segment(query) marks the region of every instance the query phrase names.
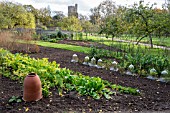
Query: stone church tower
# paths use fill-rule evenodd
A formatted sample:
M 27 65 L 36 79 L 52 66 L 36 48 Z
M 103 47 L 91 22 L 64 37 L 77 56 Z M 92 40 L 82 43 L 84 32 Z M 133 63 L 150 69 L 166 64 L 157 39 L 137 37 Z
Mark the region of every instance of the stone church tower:
M 68 6 L 68 18 L 70 16 L 74 16 L 78 18 L 78 14 L 77 10 L 78 6 L 76 3 L 75 6 Z

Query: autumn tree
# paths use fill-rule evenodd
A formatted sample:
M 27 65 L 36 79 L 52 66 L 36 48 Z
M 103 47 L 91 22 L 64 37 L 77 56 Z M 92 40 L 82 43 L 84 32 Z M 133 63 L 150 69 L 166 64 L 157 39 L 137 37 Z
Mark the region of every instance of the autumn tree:
M 100 32 L 101 33 L 107 34 L 106 35 L 107 38 L 110 34 L 112 36 L 112 40 L 113 42 L 113 38 L 117 36 L 117 37 L 119 36 L 127 29 L 125 25 L 126 25 L 125 21 L 123 21 L 125 10 L 126 12 L 126 8 L 121 6 L 118 6 L 116 7 L 112 4 L 114 7 L 108 9 L 112 10 L 110 9 L 114 8 L 114 12 L 113 10 L 111 14 L 107 14 L 104 16 L 106 16 L 103 20 L 102 24 L 100 26 L 101 29 Z
M 78 17 L 80 21 L 85 21 L 89 20 L 88 17 L 88 16 L 81 14 L 79 14 Z
M 5 16 L 3 12 L 4 8 L 1 3 L 0 6 L 0 29 L 3 28 L 7 28 L 8 26 L 8 24 L 10 21 L 7 16 Z
M 90 21 L 93 25 L 101 23 L 100 22 L 101 16 L 99 12 L 99 8 L 97 7 L 92 8 L 90 10 L 91 14 L 90 17 Z
M 32 13 L 34 15 L 37 26 L 40 27 L 44 25 L 47 26 L 53 26 L 50 24 L 54 24 L 52 23 L 51 10 L 49 6 L 46 8 L 47 7 L 38 9 L 35 8 L 31 5 L 24 5 L 23 7 L 27 10 L 25 11 Z
M 60 22 L 60 26 L 62 30 L 72 31 L 79 32 L 77 31 L 82 31 L 82 27 L 81 26 L 80 20 L 74 16 L 70 16 L 72 17 L 67 17 L 63 18 L 61 24 Z
M 53 12 L 54 14 L 53 18 L 52 16 L 53 21 L 52 22 L 53 26 L 60 27 L 60 22 L 61 24 L 62 20 L 65 16 L 63 12 L 61 11 L 55 11 Z
M 23 5 L 23 6 L 27 12 L 29 12 L 33 14 L 35 18 L 35 22 L 38 23 L 39 21 L 39 17 L 40 19 L 39 14 L 39 10 L 35 8 L 31 5 Z
M 106 0 L 102 2 L 101 2 L 98 7 L 99 11 L 100 14 L 102 18 L 109 17 L 107 16 L 114 15 L 115 14 L 117 9 L 115 4 L 116 3 L 111 0 Z
M 41 8 L 38 13 L 38 18 L 41 23 L 46 26 L 50 26 L 51 24 L 52 18 L 50 14 L 51 14 L 48 8 Z
M 170 13 L 169 15 L 168 10 L 164 9 L 159 9 L 155 8 L 154 11 L 154 23 L 155 27 L 154 34 L 160 38 L 161 38 L 161 36 L 170 34 L 170 25 L 166 23 L 170 23 Z
M 111 16 L 106 16 L 108 17 L 104 20 L 103 25 L 102 23 L 100 27 L 101 29 L 99 33 L 102 34 L 102 33 L 106 34 L 106 39 L 110 34 L 112 38 L 112 40 L 113 42 L 113 38 L 116 36 L 121 36 L 119 35 L 123 34 L 124 31 L 123 28 L 124 30 L 123 25 L 124 27 L 123 23 L 122 18 L 118 17 L 120 16 L 114 15 L 109 15 Z
M 135 3 L 132 8 L 130 8 L 127 12 L 126 18 L 128 22 L 133 24 L 133 28 L 132 26 L 133 32 L 136 36 L 137 34 L 137 44 L 144 38 L 149 37 L 151 46 L 151 48 L 153 48 L 152 35 L 152 34 L 156 28 L 158 26 L 155 26 L 155 17 L 154 19 L 155 14 L 153 8 L 154 4 L 151 5 L 147 4 L 145 6 L 143 1 L 140 1 L 139 4 L 137 4 Z
M 90 32 L 91 32 L 92 23 L 87 20 L 81 20 L 81 25 L 83 30 L 86 34 L 86 36 L 87 38 L 87 34 Z
M 15 4 L 11 2 L 1 2 L 0 5 L 1 6 L 0 11 L 1 9 L 0 14 L 0 24 L 2 25 L 1 28 L 22 28 L 20 27 L 25 28 L 35 28 L 35 19 L 33 14 L 26 11 L 24 7 L 20 4 Z
M 101 2 L 98 6 L 91 9 L 90 8 L 91 13 L 90 17 L 90 21 L 94 26 L 95 28 L 96 26 L 95 30 L 98 30 L 98 34 L 99 32 L 102 33 L 110 34 L 111 32 L 110 33 L 111 29 L 108 27 L 110 26 L 108 21 L 107 23 L 107 20 L 109 20 L 111 25 L 112 26 L 113 24 L 110 20 L 113 20 L 112 16 L 116 14 L 115 13 L 117 9 L 115 4 L 116 3 L 111 0 L 106 0 L 102 2 Z
M 64 11 L 54 11 L 53 14 L 54 12 L 53 20 L 61 21 L 65 16 L 63 12 Z
M 99 6 L 90 9 L 91 13 L 90 18 L 92 23 L 95 24 L 101 24 L 104 19 L 111 15 L 115 14 L 116 10 L 116 7 L 115 2 L 114 2 L 111 0 L 106 0 L 102 2 L 98 5 Z

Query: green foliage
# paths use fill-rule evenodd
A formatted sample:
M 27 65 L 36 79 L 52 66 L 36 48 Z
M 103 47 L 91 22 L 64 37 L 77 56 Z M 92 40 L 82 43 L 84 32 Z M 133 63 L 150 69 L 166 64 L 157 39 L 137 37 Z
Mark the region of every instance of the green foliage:
M 77 33 L 75 34 L 76 40 L 83 40 L 83 33 L 81 32 L 79 33 Z
M 113 84 L 115 85 L 110 86 L 112 87 L 112 89 L 122 92 L 120 93 L 123 93 L 135 95 L 139 95 L 140 94 L 139 90 L 135 89 L 136 88 L 127 87 L 123 87 L 119 85 Z
M 20 55 L 22 54 L 12 54 L 9 52 L 5 53 L 5 50 L 1 49 L 0 48 L 1 57 L 3 61 L 0 65 L 4 67 L 4 71 L 1 71 L 3 75 L 12 79 L 13 80 L 19 80 L 23 81 L 26 75 L 32 72 L 34 72 L 38 74 L 40 78 L 41 79 L 43 96 L 47 97 L 51 94 L 50 89 L 51 88 L 57 88 L 59 92 L 59 95 L 62 95 L 62 90 L 68 90 L 66 91 L 76 90 L 81 95 L 87 95 L 91 96 L 95 99 L 100 99 L 100 97 L 104 96 L 108 99 L 111 99 L 110 95 L 113 94 L 109 87 L 108 82 L 106 82 L 100 78 L 98 77 L 93 77 L 85 76 L 79 73 L 75 73 L 68 69 L 64 68 L 60 68 L 58 64 L 55 63 L 57 62 L 49 62 L 47 58 L 39 59 L 29 58 L 31 57 Z M 18 101 L 17 98 L 13 98 L 9 101 L 14 101 L 14 100 Z M 126 92 L 128 91 L 124 91 L 122 92 Z
M 156 4 L 149 5 L 149 4 L 144 5 L 144 1 L 140 1 L 139 4 L 137 4 L 135 3 L 132 8 L 129 8 L 126 12 L 124 17 L 129 27 L 128 32 L 137 36 L 137 39 L 135 39 L 139 42 L 144 38 L 149 37 L 150 40 L 149 41 L 151 45 L 151 47 L 153 47 L 152 36 L 154 34 L 158 35 L 159 37 L 164 34 L 167 33 L 169 33 L 169 30 L 170 26 L 165 23 L 168 23 L 170 21 L 168 11 L 167 11 L 163 9 L 162 10 L 154 8 L 152 7 Z
M 22 101 L 21 97 L 16 96 L 12 96 L 9 100 L 8 102 L 11 103 L 18 103 L 22 102 Z
M 46 8 L 42 8 L 38 10 L 37 11 L 36 17 L 37 16 L 38 17 L 37 20 L 38 18 L 40 23 L 38 23 L 44 25 L 48 27 L 49 25 L 49 28 L 51 24 L 50 23 L 52 19 L 51 14 L 50 16 L 51 12 L 50 9 Z
M 62 30 L 73 31 L 77 31 L 75 32 L 80 31 L 82 30 L 81 24 L 79 19 L 73 16 L 71 17 L 67 17 L 63 18 L 62 22 L 60 24 Z
M 53 42 L 57 42 L 58 40 L 62 40 L 68 38 L 68 35 L 64 33 L 61 32 L 61 31 L 57 31 L 59 32 L 51 34 L 43 35 L 39 38 L 44 41 Z
M 115 57 L 116 56 L 114 52 L 112 51 L 107 50 L 103 49 L 97 49 L 97 47 L 92 46 L 89 52 L 88 53 L 90 58 L 94 57 L 97 61 L 98 59 L 102 58 L 111 57 Z
M 102 90 L 105 90 L 105 84 L 104 84 L 102 79 L 98 77 L 94 77 L 84 76 L 80 74 L 78 75 L 69 75 L 65 77 L 65 83 L 66 81 L 65 87 L 69 89 L 67 90 L 73 90 L 73 89 L 77 90 L 79 94 L 84 95 L 89 95 L 96 99 L 98 99 L 103 95 Z
M 57 34 L 58 38 L 63 38 L 64 37 L 62 32 L 60 31 L 59 30 Z
M 165 70 L 170 70 L 170 66 L 168 58 L 164 56 L 158 56 L 146 54 L 145 55 L 141 54 L 137 54 L 133 56 L 132 57 L 129 53 L 127 56 L 126 54 L 125 64 L 126 66 L 124 67 L 128 67 L 131 64 L 133 64 L 135 68 L 134 72 L 138 73 L 140 71 L 138 70 L 144 71 L 148 73 L 149 73 L 150 69 L 155 68 L 158 73 L 157 76 L 159 77 L 161 76 L 161 72 Z
M 124 70 L 128 70 L 128 66 L 131 64 L 133 64 L 135 68 L 133 71 L 133 73 L 136 73 L 143 76 L 147 76 L 147 74 L 149 74 L 150 69 L 155 68 L 157 72 L 157 77 L 163 76 L 161 74 L 162 71 L 166 70 L 170 70 L 169 58 L 164 55 L 159 55 L 147 54 L 139 53 L 141 48 L 137 48 L 137 49 L 132 51 L 133 53 L 132 55 L 130 52 L 128 53 L 117 52 L 117 53 L 110 51 L 102 49 L 97 49 L 97 48 L 92 46 L 90 51 L 88 52 L 90 59 L 93 57 L 97 60 L 101 58 L 106 58 L 110 57 L 115 58 L 119 60 L 119 65 L 120 67 L 126 69 Z M 166 77 L 169 77 L 169 75 L 166 75 Z M 137 51 L 136 52 L 136 53 L 133 52 Z
M 10 2 L 0 2 L 0 26 L 1 24 L 0 28 L 33 28 L 34 30 L 35 26 L 35 19 L 33 14 L 26 11 L 23 6 L 19 4 L 15 4 Z
M 47 27 L 43 25 L 39 26 L 37 27 L 39 27 L 43 29 L 43 30 L 47 30 Z
M 106 34 L 106 37 L 108 37 L 108 35 L 111 35 L 113 39 L 116 35 L 117 36 L 122 33 L 122 29 L 121 31 L 122 27 L 121 29 L 122 26 L 119 25 L 120 23 L 119 19 L 117 17 L 113 16 L 108 16 L 105 20 L 101 26 L 101 30 L 100 30 L 99 34 L 103 34 L 101 33 Z
M 45 58 L 41 59 L 43 60 L 37 59 L 31 59 L 31 58 L 27 56 L 23 56 L 19 54 L 16 54 L 14 55 L 10 53 L 3 57 L 4 62 L 3 67 L 4 65 L 5 69 L 4 73 L 7 73 L 5 75 L 13 80 L 19 80 L 23 81 L 24 77 L 29 73 L 34 72 L 40 75 L 40 80 L 41 78 L 43 89 L 43 93 L 45 89 L 47 92 L 44 93 L 46 93 L 48 92 L 47 89 L 50 89 L 48 88 L 53 86 L 51 85 L 55 85 L 59 87 L 62 87 L 62 83 L 59 81 L 57 80 L 63 79 L 59 76 L 61 75 L 56 74 L 56 70 L 60 70 L 59 67 L 59 65 L 54 62 L 47 62 L 49 61 Z M 10 74 L 7 74 L 9 73 L 10 71 Z
M 43 35 L 39 37 L 41 38 L 40 39 L 45 41 L 48 40 L 48 36 L 47 35 Z
M 88 21 L 82 20 L 81 23 L 82 28 L 85 33 L 90 32 L 91 27 L 93 26 L 92 23 L 91 23 Z

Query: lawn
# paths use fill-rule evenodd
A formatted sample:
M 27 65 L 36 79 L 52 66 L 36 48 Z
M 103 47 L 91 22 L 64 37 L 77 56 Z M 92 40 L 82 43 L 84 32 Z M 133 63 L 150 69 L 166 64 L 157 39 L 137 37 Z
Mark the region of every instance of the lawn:
M 64 44 L 52 43 L 48 42 L 36 41 L 37 44 L 41 46 L 50 47 L 63 49 L 68 50 L 79 52 L 86 53 L 88 53 L 89 50 L 90 52 L 90 48 L 86 47 L 79 46 L 73 45 Z
M 153 44 L 156 45 L 170 47 L 170 37 L 162 37 L 160 38 L 156 37 L 151 38 L 153 39 Z M 116 39 L 131 41 L 136 41 L 136 37 L 129 37 L 123 36 L 119 38 Z M 149 45 L 150 41 L 149 43 L 149 38 L 147 37 L 143 39 L 142 38 L 141 43 L 148 43 Z

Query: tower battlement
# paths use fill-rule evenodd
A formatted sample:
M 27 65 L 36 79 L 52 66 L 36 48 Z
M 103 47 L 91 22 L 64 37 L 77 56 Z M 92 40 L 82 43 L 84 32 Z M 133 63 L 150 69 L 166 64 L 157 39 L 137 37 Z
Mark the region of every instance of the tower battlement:
M 68 6 L 68 18 L 70 16 L 74 16 L 78 18 L 78 14 L 77 10 L 78 6 L 76 3 L 75 6 Z

